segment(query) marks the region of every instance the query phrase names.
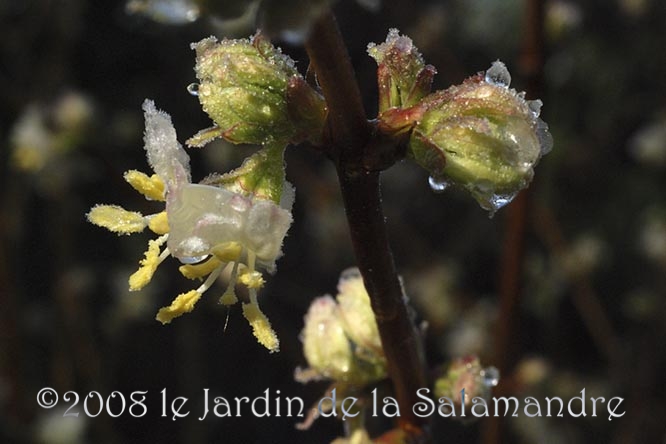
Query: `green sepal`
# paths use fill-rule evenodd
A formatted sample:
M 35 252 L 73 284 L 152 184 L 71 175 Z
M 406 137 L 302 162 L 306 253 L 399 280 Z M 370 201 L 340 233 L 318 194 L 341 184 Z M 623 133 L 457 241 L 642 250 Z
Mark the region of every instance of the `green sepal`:
M 220 175 L 212 175 L 203 180 L 201 184 L 220 186 L 233 192 L 245 195 L 251 195 L 272 201 L 279 205 L 285 185 L 285 168 L 283 159 L 286 143 L 273 143 L 264 147 L 249 157 L 245 159 L 241 166 L 227 173 Z

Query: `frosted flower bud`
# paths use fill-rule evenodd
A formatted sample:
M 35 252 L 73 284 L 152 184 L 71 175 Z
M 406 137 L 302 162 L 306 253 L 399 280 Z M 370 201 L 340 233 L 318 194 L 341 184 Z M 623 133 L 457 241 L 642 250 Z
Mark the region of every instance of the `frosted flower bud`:
M 327 295 L 315 299 L 311 305 L 305 317 L 305 326 L 302 333 L 303 346 L 304 354 L 311 368 L 324 377 L 339 381 L 347 381 L 354 367 L 354 358 L 351 344 L 345 332 L 343 323 L 338 314 L 338 307 L 334 299 Z
M 406 36 L 400 36 L 398 29 L 390 29 L 385 42 L 381 44 L 369 43 L 368 48 L 368 54 L 375 59 L 378 65 L 379 109 L 380 113 L 394 107 L 407 108 L 415 104 L 430 92 L 433 77 L 436 72 L 434 67 L 426 64 L 410 38 Z
M 477 356 L 468 356 L 467 357 L 454 359 L 449 365 L 444 375 L 435 381 L 434 394 L 436 398 L 448 398 L 452 403 L 451 408 L 458 409 L 461 407 L 463 402 L 468 407 L 472 405 L 474 397 L 478 397 L 488 399 L 490 395 L 492 387 L 496 387 L 499 382 L 499 371 L 494 367 L 483 368 Z
M 289 109 L 288 87 L 291 79 L 300 76 L 295 67 L 293 60 L 283 54 L 262 36 L 258 34 L 251 39 L 230 40 L 226 39 L 218 42 L 213 36 L 191 45 L 196 52 L 196 64 L 195 69 L 199 84 L 190 86 L 190 92 L 198 97 L 204 110 L 215 123 L 215 127 L 202 131 L 186 142 L 192 146 L 200 146 L 217 137 L 222 137 L 233 143 L 265 144 L 274 141 L 291 141 L 299 131 L 298 126 L 290 114 Z M 320 99 L 316 103 L 323 108 L 323 100 L 306 84 L 308 92 Z
M 384 355 L 376 321 L 371 306 L 369 296 L 365 288 L 362 277 L 358 269 L 352 268 L 343 272 L 339 280 L 337 300 L 347 333 L 357 346 L 357 351 L 361 351 L 368 359 L 375 359 Z
M 387 372 L 386 364 L 375 318 L 370 305 L 370 300 L 358 269 L 354 268 L 343 272 L 338 285 L 337 301 L 327 295 L 314 300 L 305 318 L 305 326 L 301 335 L 303 342 L 305 356 L 311 369 L 297 371 L 296 379 L 302 382 L 323 377 L 337 381 L 361 386 L 384 378 Z
M 540 100 L 525 101 L 524 94 L 509 88 L 511 78 L 504 64 L 497 60 L 485 74 L 479 74 L 468 79 L 461 84 L 428 96 L 419 106 L 423 112 L 410 137 L 410 152 L 414 159 L 431 174 L 431 186 L 435 189 L 443 189 L 449 182 L 467 189 L 483 208 L 493 212 L 512 200 L 519 191 L 528 185 L 534 174 L 533 169 L 540 158 L 552 149 L 552 138 L 549 133 L 547 124 L 538 118 L 542 104 Z

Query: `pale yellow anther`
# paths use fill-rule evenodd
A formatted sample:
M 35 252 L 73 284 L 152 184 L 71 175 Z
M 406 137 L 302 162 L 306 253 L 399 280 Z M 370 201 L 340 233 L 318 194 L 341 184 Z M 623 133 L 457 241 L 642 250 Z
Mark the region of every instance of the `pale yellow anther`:
M 237 261 L 240 257 L 242 253 L 242 245 L 238 242 L 231 241 L 219 244 L 213 247 L 211 251 L 214 256 L 218 258 L 222 262 L 233 262 Z
M 235 288 L 234 290 L 233 286 L 229 285 L 229 286 L 225 292 L 220 298 L 219 302 L 223 305 L 228 306 L 232 305 L 238 302 L 238 299 L 235 293 Z
M 159 235 L 165 234 L 169 232 L 169 228 L 168 219 L 166 211 L 156 214 L 148 219 L 148 226 L 150 230 Z
M 257 271 L 250 271 L 246 268 L 239 277 L 239 281 L 244 285 L 249 288 L 256 289 L 262 288 L 265 282 L 261 273 Z
M 163 324 L 170 323 L 173 319 L 182 315 L 182 314 L 191 312 L 198 301 L 201 298 L 202 294 L 196 290 L 192 290 L 188 292 L 178 295 L 173 301 L 170 306 L 161 308 L 156 316 L 156 320 L 160 321 Z
M 272 328 L 270 322 L 260 309 L 256 301 L 256 293 L 249 303 L 243 304 L 243 314 L 253 329 L 253 333 L 259 343 L 265 347 L 271 352 L 279 351 L 279 341 L 276 334 Z
M 129 277 L 129 291 L 136 291 L 141 289 L 148 284 L 161 261 L 160 249 L 169 236 L 165 235 L 155 240 L 150 240 L 148 249 L 145 253 L 145 258 L 140 261 L 140 268 Z
M 222 262 L 214 256 L 209 258 L 209 259 L 202 263 L 196 264 L 189 264 L 180 266 L 179 269 L 182 275 L 189 279 L 202 278 L 208 275 L 214 271 Z
M 137 191 L 143 195 L 148 199 L 152 200 L 161 201 L 165 201 L 165 185 L 161 178 L 156 174 L 150 176 L 136 170 L 129 170 L 124 175 L 124 179 Z
M 129 234 L 143 231 L 146 226 L 146 221 L 141 213 L 128 211 L 117 205 L 96 205 L 87 215 L 88 220 L 94 224 L 120 234 Z

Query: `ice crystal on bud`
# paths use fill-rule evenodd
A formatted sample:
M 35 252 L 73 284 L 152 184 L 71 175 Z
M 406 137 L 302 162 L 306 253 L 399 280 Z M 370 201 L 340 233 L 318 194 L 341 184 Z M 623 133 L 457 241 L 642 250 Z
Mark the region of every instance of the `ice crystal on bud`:
M 485 82 L 498 86 L 508 88 L 511 82 L 511 76 L 505 64 L 497 59 L 485 73 Z
M 243 312 L 259 342 L 271 351 L 279 350 L 279 342 L 268 320 L 258 307 L 257 292 L 265 283 L 259 268 L 274 272 L 276 259 L 282 254 L 281 245 L 292 220 L 290 209 L 293 198 L 293 189 L 284 179 L 282 156 L 283 147 L 276 145 L 265 148 L 247 160 L 256 170 L 242 167 L 221 177 L 226 179 L 214 184 L 191 184 L 189 157 L 177 140 L 176 133 L 169 115 L 157 109 L 152 101 L 146 100 L 143 106 L 146 124 L 144 141 L 148 162 L 156 174 L 151 176 L 132 170 L 125 174 L 126 181 L 149 200 L 165 201 L 166 210 L 147 216 L 111 205 L 94 206 L 88 215 L 90 222 L 123 235 L 142 231 L 147 227 L 161 237 L 151 241 L 138 270 L 129 279 L 130 290 L 139 290 L 149 283 L 159 265 L 171 254 L 185 264 L 179 269 L 185 277 L 192 279 L 205 278 L 204 282 L 197 288 L 177 296 L 171 304 L 158 312 L 156 319 L 165 324 L 177 317 L 192 310 L 199 299 L 213 284 L 225 268 L 231 268 L 231 281 L 220 301 L 226 305 L 238 302 L 233 289 L 238 282 L 248 288 L 249 302 L 243 304 Z M 281 201 L 289 206 L 280 206 Z

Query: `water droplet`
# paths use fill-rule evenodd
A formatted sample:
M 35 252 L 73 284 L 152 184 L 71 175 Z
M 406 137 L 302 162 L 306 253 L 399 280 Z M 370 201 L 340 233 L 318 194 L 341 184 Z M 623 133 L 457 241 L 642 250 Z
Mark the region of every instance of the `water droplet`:
M 449 184 L 446 180 L 438 178 L 432 176 L 428 178 L 429 184 L 429 185 L 432 190 L 437 193 L 441 193 L 443 192 L 448 188 Z
M 179 258 L 180 262 L 184 264 L 193 264 L 198 263 L 202 261 L 208 257 L 208 255 L 202 255 L 204 256 L 192 257 L 183 257 Z
M 541 119 L 537 118 L 537 124 L 536 131 L 540 146 L 540 155 L 542 156 L 550 152 L 552 148 L 554 143 L 553 138 L 549 131 L 548 124 Z
M 489 203 L 491 204 L 493 212 L 498 210 L 512 201 L 518 193 L 509 194 L 505 195 L 498 194 L 490 196 Z
M 492 66 L 486 71 L 485 76 L 485 82 L 501 87 L 508 88 L 510 84 L 511 80 L 511 76 L 508 70 L 504 64 L 500 60 L 493 62 Z
M 192 95 L 193 96 L 198 96 L 199 94 L 199 86 L 201 86 L 197 83 L 192 83 L 188 85 L 187 88 L 188 93 Z
M 128 14 L 140 14 L 156 22 L 171 25 L 183 25 L 193 22 L 199 18 L 200 14 L 200 10 L 197 4 L 192 0 L 129 0 L 126 4 L 125 9 Z
M 480 371 L 480 375 L 483 379 L 483 384 L 488 388 L 497 386 L 499 382 L 500 376 L 499 371 L 496 367 L 492 366 L 484 369 Z
M 491 192 L 485 195 L 477 195 L 477 201 L 480 203 L 481 207 L 489 212 L 489 218 L 493 218 L 496 212 L 503 207 L 511 202 L 515 197 L 519 193 L 518 192 L 507 194 L 495 194 Z

